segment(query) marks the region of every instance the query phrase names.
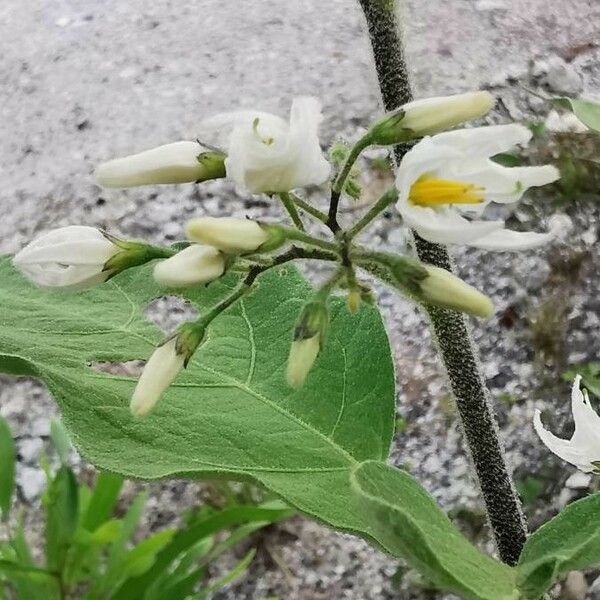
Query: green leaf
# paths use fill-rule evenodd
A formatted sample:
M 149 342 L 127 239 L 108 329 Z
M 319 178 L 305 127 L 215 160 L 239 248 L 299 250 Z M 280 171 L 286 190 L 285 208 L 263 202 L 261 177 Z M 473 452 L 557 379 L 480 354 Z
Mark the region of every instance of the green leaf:
M 48 570 L 54 572 L 61 572 L 65 564 L 66 556 L 75 532 L 78 518 L 78 491 L 76 479 L 71 469 L 63 464 L 49 485 L 45 501 L 47 514 L 46 531 L 46 557 Z
M 68 456 L 71 448 L 72 447 L 70 439 L 61 421 L 53 420 L 50 425 L 50 438 L 62 464 L 66 464 L 68 460 Z
M 253 559 L 256 552 L 256 549 L 251 549 L 238 564 L 225 575 L 217 580 L 193 597 L 193 600 L 201 600 L 207 597 L 208 595 L 217 590 L 232 582 L 244 573 Z
M 60 589 L 58 581 L 55 576 L 45 570 L 5 560 L 0 560 L 0 574 L 4 575 L 7 579 L 14 587 L 17 592 L 17 598 L 21 599 L 33 599 L 42 598 L 46 600 L 59 600 L 60 596 Z
M 511 167 L 524 166 L 525 162 L 522 157 L 516 154 L 506 153 L 500 153 L 491 157 L 491 160 L 503 166 L 507 167 Z
M 128 406 L 136 381 L 95 370 L 88 365 L 95 361 L 124 361 L 147 358 L 164 335 L 142 314 L 149 302 L 165 293 L 152 281 L 152 265 L 124 272 L 97 288 L 79 293 L 54 293 L 34 288 L 15 271 L 8 259 L 0 260 L 2 319 L 0 331 L 0 368 L 8 372 L 28 373 L 43 379 L 60 406 L 64 422 L 78 451 L 97 467 L 129 477 L 151 479 L 178 476 L 255 480 L 303 511 L 331 525 L 371 537 L 371 526 L 357 505 L 350 487 L 350 472 L 361 460 L 386 458 L 394 427 L 394 374 L 387 337 L 377 309 L 365 306 L 357 315 L 349 314 L 342 299 L 331 301 L 331 325 L 328 340 L 303 388 L 292 390 L 285 382 L 285 363 L 299 311 L 314 291 L 293 268 L 282 268 L 262 275 L 255 290 L 216 319 L 208 329 L 208 339 L 153 412 L 143 420 L 132 418 Z M 238 280 L 230 275 L 205 288 L 180 293 L 202 312 L 230 292 Z
M 563 374 L 563 379 L 572 384 L 573 380 L 577 375 L 581 375 L 583 386 L 590 393 L 600 398 L 600 366 L 596 363 L 590 362 L 571 367 Z
M 600 102 L 592 100 L 588 100 L 579 98 L 559 97 L 554 97 L 552 100 L 554 104 L 561 107 L 572 111 L 577 117 L 581 121 L 589 128 L 600 133 Z
M 95 581 L 87 596 L 88 600 L 107 597 L 106 591 L 117 587 L 121 581 L 121 574 L 120 567 L 127 551 L 126 547 L 128 540 L 132 537 L 140 519 L 147 499 L 147 492 L 141 492 L 135 498 L 129 507 L 125 515 L 120 521 L 120 530 L 119 535 L 110 548 L 104 573 L 99 577 Z
M 10 512 L 15 484 L 15 468 L 16 450 L 11 431 L 7 422 L 3 417 L 0 417 L 0 514 L 3 520 L 7 520 Z
M 136 594 L 143 594 L 169 567 L 179 556 L 197 544 L 200 540 L 228 527 L 242 523 L 261 522 L 273 522 L 291 515 L 289 509 L 276 506 L 271 508 L 268 503 L 266 507 L 244 506 L 229 507 L 221 511 L 194 522 L 189 528 L 179 531 L 158 556 L 151 570 L 138 577 L 129 580 L 112 596 L 112 600 L 127 600 Z
M 91 532 L 110 519 L 118 499 L 124 481 L 122 477 L 108 472 L 100 472 L 97 476 L 93 492 L 86 510 L 82 525 L 86 529 Z
M 176 533 L 176 529 L 165 529 L 143 540 L 125 555 L 122 565 L 123 574 L 127 577 L 135 577 L 144 573 L 150 569 L 154 563 L 157 555 L 171 540 Z
M 12 503 L 12 496 L 15 489 L 15 461 L 17 454 L 14 441 L 7 420 L 0 416 L 0 513 L 3 521 L 7 521 Z
M 364 511 L 372 519 L 377 539 L 396 556 L 401 557 L 439 588 L 452 591 L 469 600 L 516 600 L 518 596 L 513 569 L 483 554 L 460 533 L 432 498 L 409 474 L 380 462 L 368 461 L 357 467 L 353 474 L 353 488 L 360 499 Z
M 528 539 L 525 545 L 518 564 L 518 585 L 526 598 L 537 599 L 557 580 L 572 570 L 576 570 L 600 564 L 600 492 L 570 504 L 555 517 L 535 531 Z

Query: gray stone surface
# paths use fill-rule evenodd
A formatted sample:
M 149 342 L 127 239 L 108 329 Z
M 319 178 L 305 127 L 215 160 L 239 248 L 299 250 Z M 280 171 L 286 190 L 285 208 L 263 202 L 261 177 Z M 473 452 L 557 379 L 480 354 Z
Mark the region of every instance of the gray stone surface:
M 184 219 L 200 214 L 281 217 L 277 207 L 237 196 L 229 183 L 127 190 L 99 190 L 91 175 L 95 164 L 109 158 L 180 138 L 192 138 L 202 116 L 239 107 L 256 107 L 285 113 L 294 94 L 314 94 L 324 101 L 323 143 L 329 143 L 336 133 L 354 136 L 378 112 L 378 93 L 360 13 L 351 0 L 254 0 L 201 0 L 191 3 L 96 0 L 3 0 L 0 15 L 0 251 L 14 252 L 41 230 L 74 223 L 102 226 L 116 233 L 162 241 L 177 239 Z M 544 479 L 543 495 L 526 509 L 533 527 L 587 489 L 563 484 L 574 471 L 550 456 L 531 432 L 533 409 L 549 408 L 547 421 L 557 430 L 568 430 L 568 384 L 559 379 L 564 365 L 537 353 L 529 324 L 542 304 L 557 296 L 567 298 L 564 320 L 557 324 L 568 362 L 597 360 L 598 304 L 598 203 L 579 201 L 564 208 L 575 225 L 570 243 L 584 256 L 578 276 L 556 287 L 557 257 L 569 254 L 560 246 L 519 255 L 458 250 L 457 257 L 461 274 L 495 298 L 498 314 L 487 323 L 474 323 L 474 335 L 481 348 L 482 366 L 495 398 L 508 455 L 519 480 L 532 476 Z M 488 87 L 500 99 L 491 119 L 500 123 L 546 113 L 544 102 L 522 90 L 521 83 L 542 92 L 600 95 L 599 3 L 582 0 L 437 0 L 411 1 L 405 11 L 407 49 L 417 96 Z M 478 542 L 490 548 L 458 426 L 424 319 L 416 308 L 384 289 L 379 292 L 396 357 L 399 384 L 398 407 L 409 427 L 397 437 L 391 457 L 396 464 L 405 464 Z M 228 592 L 214 595 L 217 599 L 260 600 L 274 594 L 287 600 L 411 598 L 429 598 L 409 572 L 399 593 L 389 581 L 397 563 L 355 538 L 333 532 L 299 517 L 271 531 L 266 542 L 292 573 L 286 577 L 267 552 L 260 552 L 247 577 Z M 48 437 L 48 420 L 57 410 L 40 385 L 26 379 L 0 378 L 0 413 L 9 419 L 25 453 L 18 477 L 21 498 L 35 506 L 42 486 L 41 472 L 27 463 L 35 458 L 31 441 Z M 145 522 L 148 528 L 172 522 L 196 497 L 195 487 L 179 483 L 151 484 L 153 501 Z M 398 216 L 391 214 L 368 231 L 364 242 L 398 250 L 405 240 Z M 552 197 L 538 198 L 513 215 L 511 226 L 541 228 L 553 210 Z M 164 307 L 157 306 L 153 318 L 164 318 Z

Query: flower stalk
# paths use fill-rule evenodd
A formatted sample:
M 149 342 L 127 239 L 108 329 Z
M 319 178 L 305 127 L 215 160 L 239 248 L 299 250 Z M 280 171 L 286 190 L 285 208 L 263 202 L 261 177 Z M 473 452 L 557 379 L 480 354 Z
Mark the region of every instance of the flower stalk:
M 446 309 L 430 306 L 428 311 L 462 422 L 463 430 L 478 477 L 489 520 L 501 560 L 512 565 L 517 564 L 527 533 L 524 517 L 506 460 L 495 417 L 466 320 L 461 314 Z M 413 99 L 393 0 L 359 0 L 366 19 L 384 106 L 390 112 Z M 415 235 L 415 245 L 419 259 L 432 265 L 453 272 L 453 264 L 445 246 L 429 242 Z M 395 159 L 398 164 L 408 149 L 404 145 L 395 148 Z

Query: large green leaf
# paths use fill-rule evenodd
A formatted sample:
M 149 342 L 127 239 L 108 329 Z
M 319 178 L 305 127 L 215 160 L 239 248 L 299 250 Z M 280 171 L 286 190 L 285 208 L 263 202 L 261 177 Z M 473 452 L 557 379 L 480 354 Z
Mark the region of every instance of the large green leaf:
M 394 425 L 394 376 L 387 337 L 377 310 L 366 306 L 355 316 L 349 314 L 341 300 L 332 301 L 328 342 L 301 390 L 288 388 L 284 375 L 286 358 L 298 313 L 313 291 L 292 267 L 263 274 L 256 289 L 211 323 L 207 340 L 152 414 L 140 421 L 129 414 L 128 403 L 136 381 L 96 371 L 89 366 L 93 361 L 124 361 L 148 357 L 163 335 L 142 315 L 147 303 L 163 294 L 152 281 L 151 266 L 129 270 L 93 290 L 77 293 L 51 293 L 34 288 L 14 270 L 7 257 L 1 261 L 0 369 L 11 373 L 33 375 L 43 379 L 61 408 L 65 424 L 80 452 L 97 467 L 129 477 L 156 478 L 172 476 L 248 478 L 258 481 L 300 509 L 332 525 L 370 537 L 371 529 L 350 489 L 350 472 L 361 460 L 386 458 Z M 236 284 L 231 276 L 200 290 L 182 294 L 201 311 L 216 302 Z
M 518 570 L 519 586 L 526 598 L 537 599 L 559 578 L 565 575 L 570 571 L 600 564 L 600 493 L 596 493 L 569 505 L 553 519 L 543 525 L 530 536 L 525 545 L 519 561 Z
M 380 462 L 366 461 L 354 471 L 352 480 L 354 489 L 360 499 L 366 515 L 372 520 L 376 535 L 380 542 L 397 556 L 402 557 L 441 589 L 451 590 L 470 600 L 516 600 L 519 596 L 516 588 L 514 570 L 507 566 L 481 553 L 459 532 L 429 494 L 407 473 Z

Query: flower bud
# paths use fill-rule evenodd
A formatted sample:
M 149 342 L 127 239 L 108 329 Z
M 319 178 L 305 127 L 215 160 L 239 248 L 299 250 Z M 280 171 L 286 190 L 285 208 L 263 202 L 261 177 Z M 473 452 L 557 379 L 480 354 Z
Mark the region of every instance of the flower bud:
M 348 293 L 347 300 L 347 305 L 348 309 L 351 314 L 357 314 L 360 308 L 361 302 L 361 293 L 358 289 L 353 289 Z
M 222 275 L 225 269 L 225 258 L 221 252 L 214 247 L 196 244 L 192 244 L 170 258 L 158 262 L 154 269 L 154 279 L 160 284 L 167 287 L 184 287 L 209 283 Z
M 108 187 L 127 187 L 158 184 L 172 184 L 190 182 L 198 182 L 225 177 L 224 154 L 217 152 L 203 152 L 200 143 L 188 141 L 181 141 L 164 145 L 136 154 L 108 161 L 98 166 L 95 175 L 99 184 Z
M 305 306 L 294 332 L 294 339 L 290 348 L 287 367 L 287 380 L 289 385 L 293 387 L 299 387 L 303 384 L 321 349 L 329 320 L 327 308 L 324 302 L 312 301 Z
M 67 226 L 50 231 L 31 242 L 13 258 L 14 265 L 35 284 L 42 287 L 68 289 L 74 290 L 88 288 L 103 282 L 113 273 L 113 269 L 107 267 L 111 258 L 120 252 L 120 248 L 96 228 L 84 226 Z
M 244 219 L 225 217 L 221 218 L 204 217 L 189 220 L 186 224 L 186 233 L 188 238 L 197 242 L 213 246 L 226 253 L 237 254 L 256 251 L 268 241 L 272 236 L 268 229 L 270 226 L 264 226 L 255 221 Z
M 177 351 L 177 337 L 175 336 L 157 348 L 148 360 L 138 381 L 130 403 L 130 409 L 133 415 L 137 417 L 143 416 L 150 412 L 159 400 L 164 391 L 169 387 L 183 367 L 186 358 L 184 354 Z
M 147 362 L 138 381 L 130 402 L 130 410 L 134 416 L 141 417 L 149 413 L 178 375 L 182 368 L 186 367 L 193 354 L 205 338 L 206 324 L 201 321 L 193 321 L 180 326 L 178 332 L 161 345 L 157 347 Z
M 486 114 L 494 106 L 494 99 L 492 95 L 484 91 L 449 96 L 428 98 L 411 102 L 387 114 L 376 122 L 371 128 L 369 132 L 372 144 L 381 145 L 393 145 L 424 136 L 434 134 L 453 127 L 466 121 L 478 118 Z
M 478 316 L 488 318 L 493 314 L 494 308 L 490 298 L 480 292 L 456 276 L 442 268 L 424 265 L 427 276 L 420 281 L 420 294 L 423 301 L 432 304 Z

